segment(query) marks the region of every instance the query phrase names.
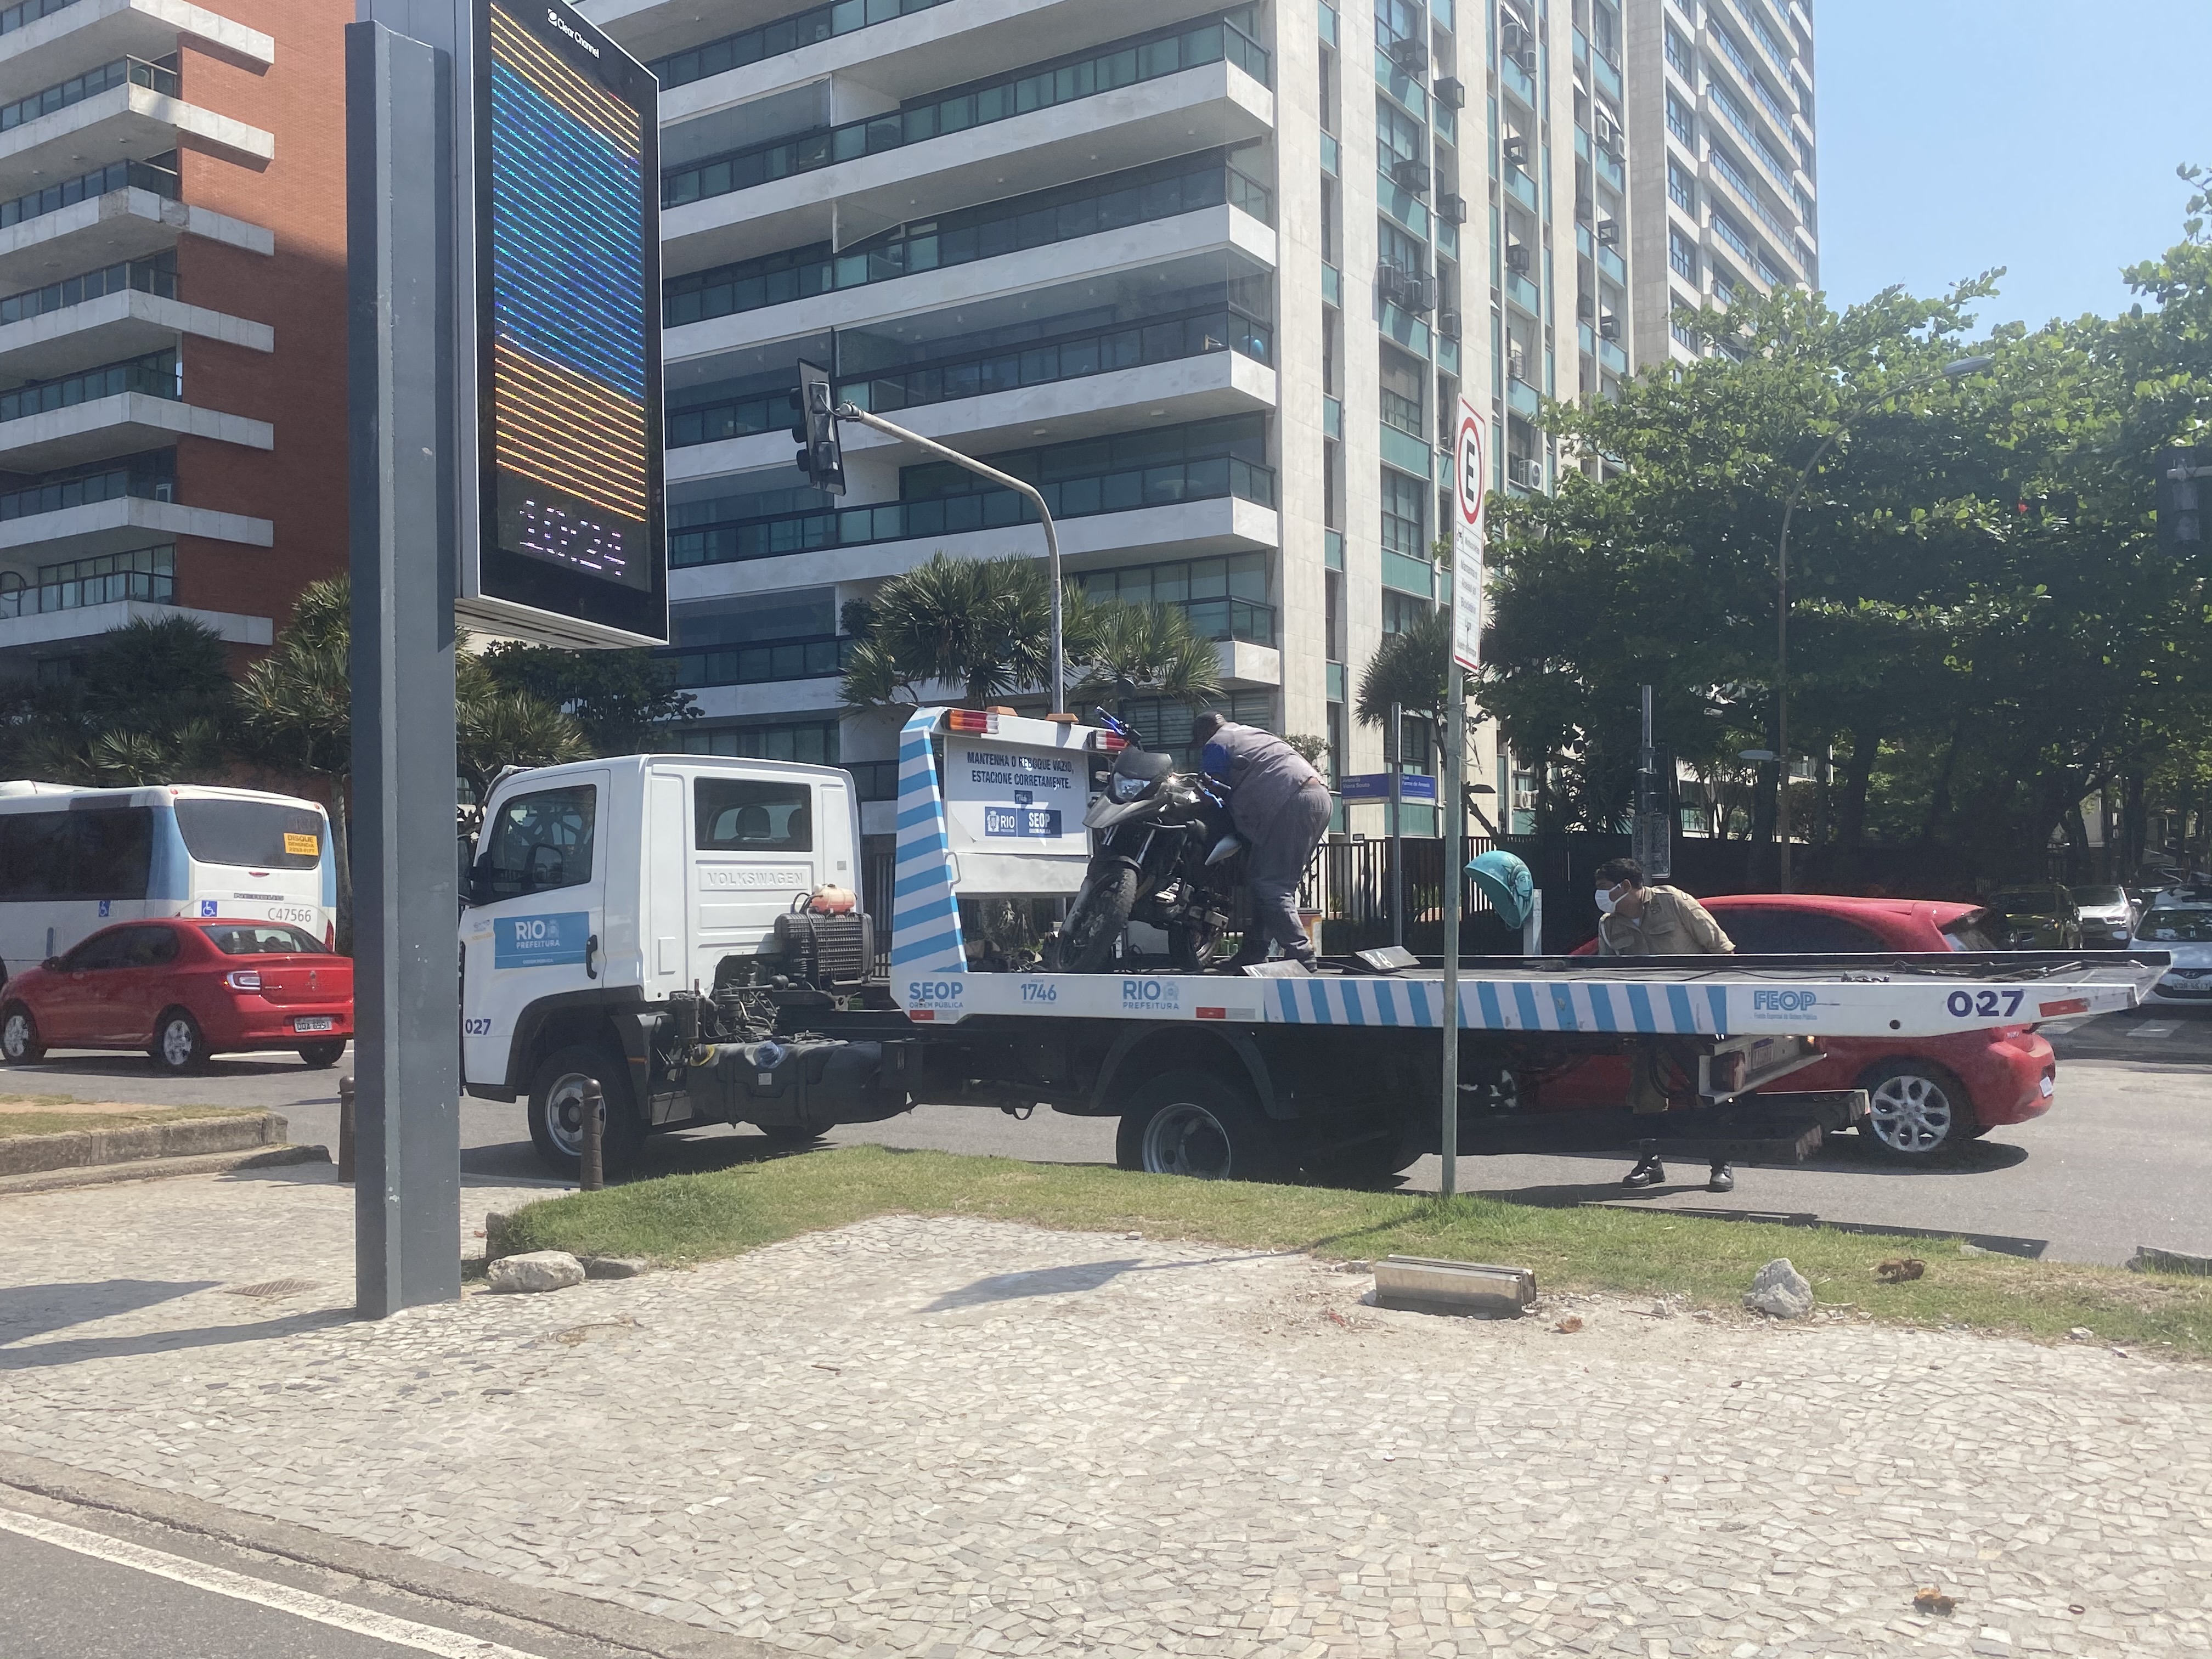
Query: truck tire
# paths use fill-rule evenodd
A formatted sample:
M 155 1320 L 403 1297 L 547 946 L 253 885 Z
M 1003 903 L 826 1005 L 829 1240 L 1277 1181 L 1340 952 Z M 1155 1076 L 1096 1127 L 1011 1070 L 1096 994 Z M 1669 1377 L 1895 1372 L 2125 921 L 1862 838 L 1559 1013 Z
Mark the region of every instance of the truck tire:
M 1261 1112 L 1245 1091 L 1212 1073 L 1185 1070 L 1167 1073 L 1139 1085 L 1127 1099 L 1117 1133 L 1117 1162 L 1121 1170 L 1189 1176 L 1202 1179 L 1279 1180 L 1285 1172 L 1288 1160 L 1283 1132 Z
M 1055 953 L 1057 970 L 1072 973 L 1103 973 L 1113 970 L 1135 901 L 1137 881 L 1135 871 L 1119 864 L 1109 870 L 1092 872 L 1074 900 L 1060 931 Z
M 599 1082 L 605 1103 L 602 1158 L 603 1173 L 610 1178 L 627 1171 L 636 1163 L 646 1133 L 631 1092 L 628 1063 L 612 1045 L 571 1044 L 554 1051 L 541 1062 L 534 1074 L 529 1095 L 528 1120 L 531 1135 L 542 1162 L 558 1177 L 578 1179 L 581 1164 L 581 1095 L 584 1081 L 594 1078 Z

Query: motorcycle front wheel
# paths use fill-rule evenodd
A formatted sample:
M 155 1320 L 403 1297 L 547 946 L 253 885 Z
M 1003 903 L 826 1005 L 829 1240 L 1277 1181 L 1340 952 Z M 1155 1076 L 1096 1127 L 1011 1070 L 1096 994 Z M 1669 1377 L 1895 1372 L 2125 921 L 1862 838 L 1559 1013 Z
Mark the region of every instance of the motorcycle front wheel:
M 1091 872 L 1073 902 L 1061 929 L 1055 954 L 1058 971 L 1078 973 L 1111 972 L 1136 899 L 1137 873 L 1124 864 Z
M 1188 919 L 1173 924 L 1170 930 L 1171 960 L 1176 971 L 1199 974 L 1206 971 L 1220 956 L 1225 929 L 1209 920 Z

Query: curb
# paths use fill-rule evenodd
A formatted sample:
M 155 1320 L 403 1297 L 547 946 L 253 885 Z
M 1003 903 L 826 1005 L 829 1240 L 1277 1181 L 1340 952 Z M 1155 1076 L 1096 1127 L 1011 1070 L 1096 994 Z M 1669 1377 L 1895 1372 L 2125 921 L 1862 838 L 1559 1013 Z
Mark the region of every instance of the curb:
M 61 1503 L 152 1522 L 227 1544 L 403 1590 L 422 1598 L 501 1616 L 659 1659 L 794 1659 L 790 1650 L 635 1610 L 614 1602 L 565 1592 L 526 1587 L 477 1570 L 446 1566 L 390 1547 L 356 1542 L 306 1527 L 230 1510 L 188 1495 L 153 1488 L 32 1456 L 0 1451 L 0 1495 L 11 1488 Z
M 244 1150 L 167 1158 L 145 1158 L 122 1162 L 42 1170 L 27 1174 L 0 1176 L 0 1197 L 33 1194 L 106 1184 L 312 1163 L 329 1164 L 331 1157 L 323 1146 L 258 1145 Z
M 149 1159 L 163 1159 L 234 1152 L 284 1143 L 289 1127 L 283 1115 L 265 1111 L 247 1115 L 181 1120 L 105 1129 L 76 1130 L 0 1139 L 0 1178 Z

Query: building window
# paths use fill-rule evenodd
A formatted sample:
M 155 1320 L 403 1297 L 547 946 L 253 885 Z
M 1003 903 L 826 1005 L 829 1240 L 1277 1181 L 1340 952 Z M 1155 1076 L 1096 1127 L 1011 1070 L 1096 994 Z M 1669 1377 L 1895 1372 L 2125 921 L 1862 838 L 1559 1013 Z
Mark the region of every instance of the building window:
M 1378 222 L 1378 248 L 1382 264 L 1415 274 L 1424 274 L 1425 270 L 1425 244 L 1386 220 Z
M 1426 559 L 1429 551 L 1425 532 L 1425 501 L 1429 489 L 1425 483 L 1387 467 L 1381 473 L 1381 544 L 1384 550 L 1409 556 Z
M 1702 354 L 1703 342 L 1695 331 L 1678 317 L 1670 324 L 1670 334 L 1674 342 L 1694 354 Z
M 1666 119 L 1668 131 L 1681 142 L 1694 148 L 1694 118 L 1689 106 L 1670 91 L 1666 100 Z
M 1668 165 L 1668 187 L 1669 198 L 1678 206 L 1693 214 L 1696 210 L 1696 187 L 1694 180 L 1688 170 L 1670 159 Z
M 1395 158 L 1419 161 L 1427 160 L 1426 136 L 1420 123 L 1378 93 L 1376 102 L 1376 133 L 1379 162 L 1386 171 Z
M 1669 231 L 1670 264 L 1676 273 L 1693 284 L 1698 281 L 1698 257 L 1695 245 L 1679 231 Z
M 1382 592 L 1382 634 L 1387 638 L 1407 631 L 1435 611 L 1436 605 L 1431 599 L 1386 588 Z
M 666 727 L 668 751 L 793 762 L 816 764 L 836 764 L 839 758 L 839 721 L 832 720 L 744 726 L 722 726 L 702 730 L 689 726 Z
M 1423 416 L 1423 394 L 1427 374 L 1426 367 L 1419 361 L 1384 344 L 1381 349 L 1379 361 L 1381 416 L 1385 423 L 1420 441 L 1426 441 Z
M 1694 84 L 1695 77 L 1693 61 L 1688 44 L 1672 26 L 1668 25 L 1664 33 L 1664 52 L 1667 63 Z

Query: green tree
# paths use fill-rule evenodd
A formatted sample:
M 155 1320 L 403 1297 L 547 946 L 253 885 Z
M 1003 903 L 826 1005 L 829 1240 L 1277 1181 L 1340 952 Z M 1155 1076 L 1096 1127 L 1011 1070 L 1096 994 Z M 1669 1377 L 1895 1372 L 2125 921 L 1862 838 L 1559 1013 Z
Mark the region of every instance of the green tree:
M 677 686 L 678 665 L 647 650 L 579 650 L 504 641 L 488 646 L 480 658 L 493 682 L 507 691 L 522 693 L 573 717 L 597 755 L 638 753 L 660 726 L 700 717 L 696 698 Z
M 89 787 L 123 787 L 157 782 L 220 781 L 225 773 L 230 728 L 228 649 L 216 631 L 188 617 L 135 620 L 93 641 L 76 674 L 61 684 L 20 691 L 0 714 L 0 735 L 10 774 Z

